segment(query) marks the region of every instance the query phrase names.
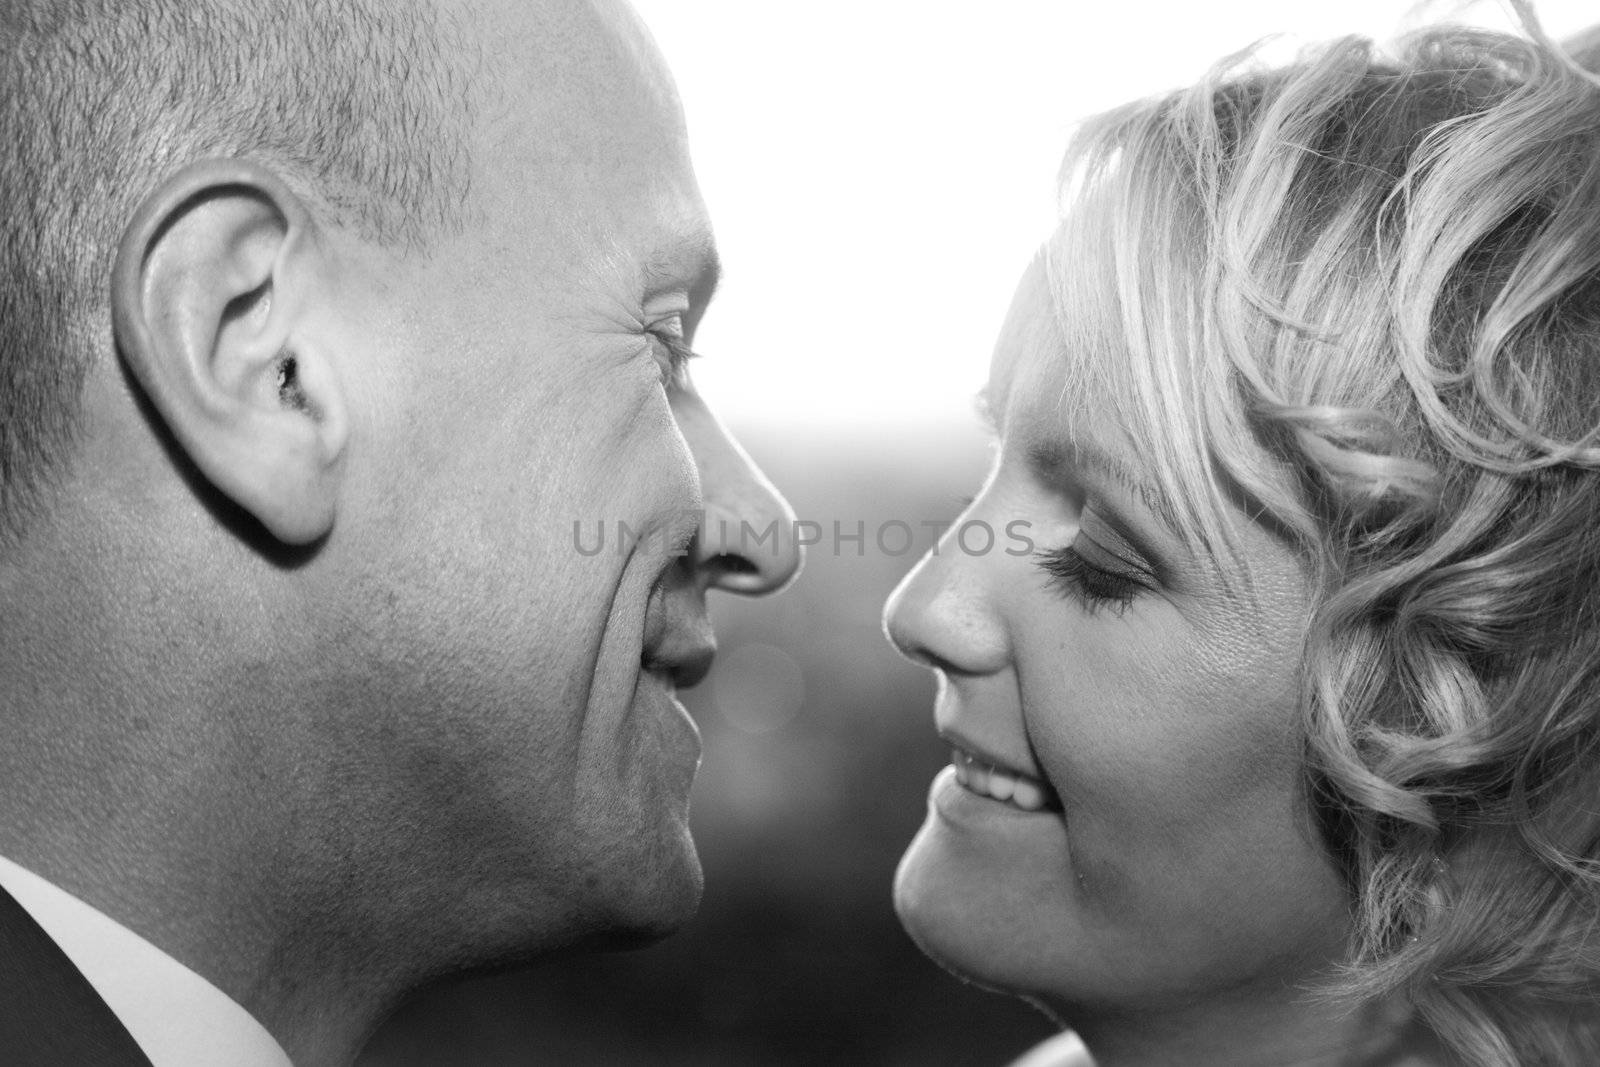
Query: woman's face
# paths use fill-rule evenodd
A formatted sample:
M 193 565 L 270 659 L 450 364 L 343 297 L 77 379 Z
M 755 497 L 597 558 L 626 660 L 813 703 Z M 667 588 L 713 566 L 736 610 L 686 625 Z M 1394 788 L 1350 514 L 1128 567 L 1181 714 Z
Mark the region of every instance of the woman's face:
M 928 818 L 902 861 L 896 884 L 896 905 L 908 930 L 930 956 L 983 984 L 1032 996 L 1074 1021 L 1085 1009 L 1183 1012 L 1229 998 L 1254 1006 L 1299 996 L 1294 983 L 1340 953 L 1348 923 L 1341 877 L 1319 846 L 1301 795 L 1295 678 L 1309 601 L 1306 572 L 1294 551 L 1239 514 L 1245 580 L 1226 586 L 1213 561 L 1186 548 L 1152 500 L 1154 480 L 1138 446 L 1092 408 L 1069 424 L 1061 414 L 1064 360 L 1039 263 L 1023 279 L 992 364 L 987 396 L 999 437 L 997 465 L 962 521 L 982 520 L 999 535 L 994 551 L 970 555 L 952 537 L 908 576 L 888 603 L 887 624 L 894 643 L 940 676 L 935 722 L 955 756 L 934 782 Z M 1037 550 L 1027 554 L 1005 531 L 1018 520 Z

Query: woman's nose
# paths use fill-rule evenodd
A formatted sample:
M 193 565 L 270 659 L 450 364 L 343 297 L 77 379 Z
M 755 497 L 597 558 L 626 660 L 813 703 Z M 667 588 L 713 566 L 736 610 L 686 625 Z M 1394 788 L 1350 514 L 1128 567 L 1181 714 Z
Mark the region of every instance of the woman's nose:
M 951 674 L 982 675 L 1002 669 L 1010 653 L 1005 627 L 987 588 L 988 559 L 966 553 L 948 537 L 936 550 L 930 551 L 902 581 L 886 601 L 883 621 L 888 639 L 902 654 L 922 665 Z

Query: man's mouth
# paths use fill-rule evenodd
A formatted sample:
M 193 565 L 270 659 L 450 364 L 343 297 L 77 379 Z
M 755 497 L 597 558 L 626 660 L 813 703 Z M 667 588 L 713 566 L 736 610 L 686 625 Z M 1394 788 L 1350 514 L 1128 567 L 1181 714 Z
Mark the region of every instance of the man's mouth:
M 665 680 L 676 689 L 690 688 L 702 681 L 710 671 L 716 646 L 696 643 L 669 647 L 649 652 L 640 659 L 643 670 Z
M 952 751 L 952 761 L 958 783 L 969 791 L 1026 812 L 1062 811 L 1061 801 L 1054 789 L 1046 782 L 1011 768 L 1003 768 L 987 762 L 956 746 Z
M 675 601 L 658 592 L 653 597 L 647 617 L 641 659 L 641 668 L 679 689 L 689 688 L 703 680 L 710 670 L 717 646 L 709 618 L 703 612 L 703 604 L 697 609 L 692 605 Z

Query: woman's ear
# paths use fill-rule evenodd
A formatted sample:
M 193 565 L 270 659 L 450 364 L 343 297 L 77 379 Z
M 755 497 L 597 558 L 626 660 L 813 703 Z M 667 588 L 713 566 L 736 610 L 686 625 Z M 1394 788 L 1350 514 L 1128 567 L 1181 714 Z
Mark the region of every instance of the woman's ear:
M 212 160 L 191 164 L 171 177 L 144 200 L 122 237 L 113 271 L 111 301 L 116 339 L 123 359 L 178 443 L 208 480 L 286 544 L 306 544 L 325 535 L 334 522 L 347 429 L 345 404 L 324 339 L 311 334 L 307 303 L 318 291 L 323 255 L 310 212 L 300 198 L 269 170 L 244 160 Z

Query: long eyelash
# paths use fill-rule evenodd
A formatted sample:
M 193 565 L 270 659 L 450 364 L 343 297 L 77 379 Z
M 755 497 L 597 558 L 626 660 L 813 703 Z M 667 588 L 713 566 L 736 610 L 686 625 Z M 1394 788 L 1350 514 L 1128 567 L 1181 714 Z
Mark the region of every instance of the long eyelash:
M 658 331 L 649 331 L 651 335 L 667 351 L 668 361 L 666 384 L 676 388 L 683 388 L 687 386 L 687 373 L 689 362 L 701 357 L 677 337 Z
M 1116 616 L 1121 616 L 1144 587 L 1142 583 L 1127 576 L 1093 566 L 1069 545 L 1058 549 L 1041 550 L 1035 553 L 1035 562 L 1049 577 L 1050 586 L 1081 603 L 1090 614 L 1108 607 Z

